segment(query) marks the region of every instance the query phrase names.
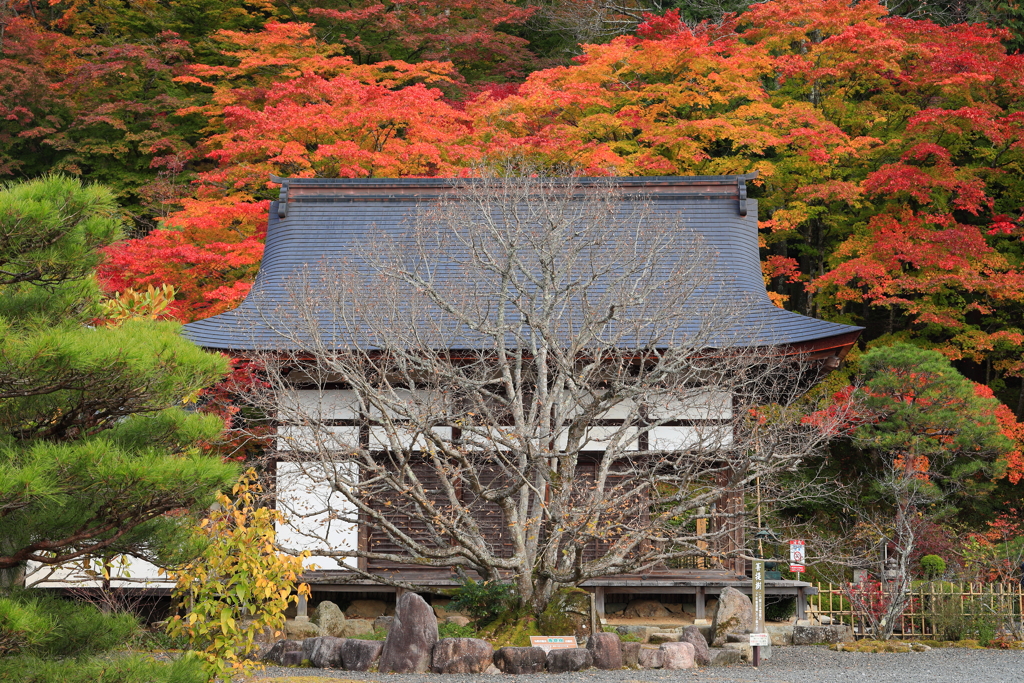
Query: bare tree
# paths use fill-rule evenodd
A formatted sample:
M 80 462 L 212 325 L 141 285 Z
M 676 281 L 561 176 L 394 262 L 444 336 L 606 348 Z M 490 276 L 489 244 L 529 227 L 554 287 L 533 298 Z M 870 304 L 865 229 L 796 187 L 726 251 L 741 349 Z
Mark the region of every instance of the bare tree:
M 673 7 L 682 10 L 684 20 L 691 18 L 690 25 L 695 25 L 704 19 L 719 24 L 727 14 L 742 11 L 750 5 L 765 0 L 686 0 L 682 2 L 657 0 L 530 0 L 529 4 L 536 8 L 532 21 L 534 29 L 558 34 L 567 41 L 569 52 L 578 53 L 582 44 L 605 42 L 617 36 L 632 32 L 651 15 L 660 15 Z
M 290 312 L 262 305 L 262 324 L 271 324 L 294 351 L 276 351 L 261 358 L 272 392 L 261 397 L 285 425 L 278 430 L 279 503 L 295 525 L 282 544 L 346 562 L 353 575 L 405 587 L 400 576 L 371 571 L 374 562 L 436 567 L 513 583 L 523 606 L 540 612 L 558 588 L 603 576 L 699 561 L 719 564 L 743 556 L 744 496 L 758 481 L 796 467 L 834 431 L 803 420 L 800 398 L 819 370 L 780 349 L 757 347 L 758 330 L 749 328 L 748 303 L 727 295 L 734 287 L 713 253 L 678 215 L 661 215 L 644 197 L 625 198 L 614 185 L 532 177 L 499 177 L 460 182 L 453 193 L 421 208 L 405 228 L 364 235 L 349 255 L 293 276 Z M 331 547 L 338 526 L 368 528 L 368 544 Z

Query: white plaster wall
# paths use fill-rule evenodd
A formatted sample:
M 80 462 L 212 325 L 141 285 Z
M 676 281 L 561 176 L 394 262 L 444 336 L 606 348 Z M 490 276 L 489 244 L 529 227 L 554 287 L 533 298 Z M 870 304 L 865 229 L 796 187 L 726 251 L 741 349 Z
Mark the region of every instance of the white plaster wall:
M 26 585 L 30 587 L 51 588 L 98 588 L 102 586 L 102 580 L 88 574 L 83 563 L 77 562 L 57 567 L 53 567 L 29 561 L 26 573 Z M 171 588 L 175 584 L 165 576 L 161 576 L 157 567 L 149 562 L 130 556 L 121 556 L 115 559 L 111 579 L 111 587 L 122 588 L 126 587 L 143 588 Z M 97 565 L 93 562 L 90 566 L 92 571 L 98 571 Z
M 339 491 L 334 490 L 333 480 L 341 487 L 352 486 L 357 482 L 358 472 L 354 463 L 306 462 L 279 462 L 277 466 L 276 492 L 278 509 L 286 519 L 276 527 L 277 540 L 280 545 L 301 551 L 327 547 L 332 550 L 353 550 L 358 548 L 358 525 L 335 519 L 333 513 L 351 516 L 357 511 Z M 316 565 L 320 569 L 339 569 L 346 565 L 355 566 L 356 559 L 348 557 L 335 558 L 323 556 L 312 556 L 305 561 L 305 566 Z
M 317 427 L 295 426 L 283 426 L 278 428 L 276 444 L 277 450 L 286 452 L 295 451 L 323 453 L 323 452 L 344 451 L 359 447 L 359 428 L 352 426 L 321 426 Z
M 650 418 L 658 420 L 727 420 L 732 418 L 732 398 L 730 392 L 694 389 L 682 395 L 668 394 L 660 401 L 655 401 L 650 411 Z
M 279 401 L 278 419 L 284 422 L 300 422 L 310 420 L 333 420 L 356 419 L 358 415 L 358 401 L 355 392 L 350 390 L 292 390 L 281 393 Z
M 665 426 L 652 428 L 648 433 L 648 442 L 650 450 L 680 450 L 709 449 L 721 446 L 727 446 L 731 444 L 733 439 L 732 431 L 728 425 L 709 425 L 705 426 Z

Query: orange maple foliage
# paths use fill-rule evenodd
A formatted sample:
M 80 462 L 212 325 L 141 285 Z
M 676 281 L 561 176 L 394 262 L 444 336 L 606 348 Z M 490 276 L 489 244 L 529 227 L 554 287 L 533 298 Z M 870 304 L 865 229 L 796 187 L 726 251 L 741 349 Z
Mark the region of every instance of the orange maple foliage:
M 143 238 L 120 242 L 106 249 L 107 261 L 98 269 L 98 276 L 107 291 L 118 292 L 131 288 L 174 283 L 176 298 L 166 312 L 184 323 L 235 308 L 248 293 L 262 256 L 269 202 L 206 201 L 191 199 L 185 201 L 185 208 L 165 220 L 162 227 Z

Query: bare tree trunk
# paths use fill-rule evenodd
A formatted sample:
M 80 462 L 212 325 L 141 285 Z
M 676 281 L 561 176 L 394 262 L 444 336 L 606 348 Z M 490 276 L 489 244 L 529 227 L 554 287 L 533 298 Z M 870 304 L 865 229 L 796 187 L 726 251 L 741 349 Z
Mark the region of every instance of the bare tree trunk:
M 819 367 L 773 349 L 731 343 L 735 329 L 747 324 L 747 306 L 723 303 L 731 274 L 716 267 L 716 255 L 674 217 L 659 216 L 642 197 L 625 202 L 615 186 L 533 177 L 504 177 L 464 183 L 455 196 L 421 212 L 402 236 L 367 234 L 350 258 L 291 278 L 295 316 L 277 319 L 274 309 L 260 313 L 295 350 L 270 352 L 261 359 L 271 390 L 251 398 L 280 421 L 275 457 L 280 459 L 278 505 L 299 529 L 280 543 L 285 549 L 309 548 L 315 556 L 339 559 L 355 576 L 412 587 L 371 570 L 376 562 L 443 568 L 515 584 L 521 603 L 540 613 L 557 590 L 600 576 L 637 572 L 700 555 L 725 563 L 747 554 L 742 545 L 744 506 L 715 506 L 724 496 L 741 500 L 759 476 L 766 481 L 791 470 L 835 434 L 831 426 L 803 419 L 812 407 L 799 400 L 819 376 Z M 327 529 L 366 525 L 375 544 L 337 549 Z M 297 472 L 308 482 L 309 496 L 289 498 L 280 494 L 282 468 Z M 711 521 L 697 532 L 697 517 Z

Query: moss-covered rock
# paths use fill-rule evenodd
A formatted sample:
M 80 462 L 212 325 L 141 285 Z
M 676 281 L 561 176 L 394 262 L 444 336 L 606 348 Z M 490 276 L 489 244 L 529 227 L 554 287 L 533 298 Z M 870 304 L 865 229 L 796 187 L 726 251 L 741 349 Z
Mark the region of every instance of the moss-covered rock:
M 479 631 L 480 636 L 490 642 L 496 649 L 502 647 L 527 647 L 531 646 L 530 637 L 543 635 L 538 628 L 537 619 L 531 615 L 523 615 L 519 613 L 510 613 L 489 624 Z
M 590 635 L 590 597 L 588 592 L 579 588 L 564 588 L 557 591 L 538 620 L 538 627 L 542 635 L 573 635 L 581 637 Z

